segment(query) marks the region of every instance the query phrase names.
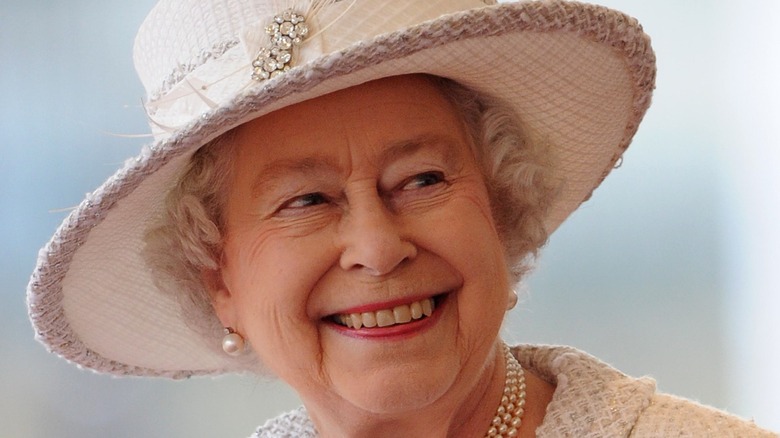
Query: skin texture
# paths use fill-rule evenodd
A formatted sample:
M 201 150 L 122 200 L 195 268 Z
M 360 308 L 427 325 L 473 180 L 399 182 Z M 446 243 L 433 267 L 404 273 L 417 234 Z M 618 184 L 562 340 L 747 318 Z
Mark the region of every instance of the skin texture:
M 493 416 L 503 387 L 504 367 L 497 337 L 507 305 L 508 275 L 504 254 L 492 216 L 486 187 L 473 153 L 473 145 L 454 109 L 428 80 L 418 75 L 377 80 L 295 105 L 244 124 L 236 130 L 237 158 L 225 213 L 226 238 L 221 270 L 204 273 L 220 321 L 244 336 L 267 367 L 298 392 L 322 436 L 482 436 Z M 357 307 L 385 308 L 435 296 L 439 305 L 432 316 L 409 329 L 353 331 L 334 323 L 330 317 Z M 538 384 L 532 376 L 528 392 Z

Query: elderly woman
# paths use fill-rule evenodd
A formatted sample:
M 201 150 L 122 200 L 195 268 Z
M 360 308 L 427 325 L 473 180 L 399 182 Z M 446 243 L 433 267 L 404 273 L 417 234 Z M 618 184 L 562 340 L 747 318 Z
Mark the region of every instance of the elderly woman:
M 305 407 L 269 421 L 254 434 L 261 437 L 424 436 L 648 436 L 687 435 L 770 436 L 750 423 L 687 401 L 656 393 L 652 380 L 630 378 L 587 355 L 567 347 L 506 346 L 498 336 L 505 312 L 518 302 L 512 288 L 528 270 L 532 258 L 562 220 L 587 199 L 627 147 L 647 107 L 654 82 L 654 54 L 636 21 L 606 8 L 559 1 L 493 5 L 479 0 L 411 1 L 218 2 L 162 0 L 143 24 L 136 45 L 136 66 L 150 94 L 146 107 L 157 140 L 78 207 L 43 251 L 29 288 L 30 313 L 39 338 L 58 354 L 84 367 L 119 375 L 182 377 L 240 371 L 272 374 L 298 392 Z

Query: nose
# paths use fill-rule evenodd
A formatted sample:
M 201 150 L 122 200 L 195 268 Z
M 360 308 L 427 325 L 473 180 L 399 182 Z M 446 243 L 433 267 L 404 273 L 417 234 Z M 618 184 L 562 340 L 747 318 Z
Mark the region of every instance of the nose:
M 341 222 L 339 232 L 339 242 L 342 249 L 340 260 L 341 269 L 352 270 L 358 269 L 372 276 L 382 276 L 390 273 L 405 261 L 413 259 L 417 253 L 417 248 L 404 234 L 398 217 L 387 207 L 377 193 L 372 196 L 363 196 L 360 202 L 350 202 L 349 208 Z

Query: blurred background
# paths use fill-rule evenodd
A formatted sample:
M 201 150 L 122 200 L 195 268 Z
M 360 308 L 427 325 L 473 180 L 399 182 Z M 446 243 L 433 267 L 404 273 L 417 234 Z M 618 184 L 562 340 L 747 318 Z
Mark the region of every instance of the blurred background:
M 780 2 L 752 0 L 738 2 L 691 0 L 613 0 L 601 2 L 640 18 L 657 51 L 659 72 L 654 103 L 623 163 L 587 203 L 554 234 L 534 273 L 522 287 L 522 302 L 510 316 L 505 329 L 509 341 L 567 344 L 583 349 L 633 375 L 653 375 L 661 389 L 748 417 L 771 429 L 780 431 L 780 326 L 776 321 L 780 310 L 780 230 L 780 128 L 780 83 L 780 38 L 775 21 L 780 12 Z M 147 379 L 116 379 L 82 371 L 49 354 L 35 340 L 25 310 L 25 287 L 38 252 L 71 208 L 140 149 L 145 140 L 112 135 L 148 132 L 140 103 L 143 93 L 132 68 L 131 53 L 134 34 L 154 0 L 73 0 L 65 3 L 42 0 L 3 0 L 0 4 L 0 328 L 0 433 L 4 437 L 105 437 L 157 436 L 176 437 L 247 436 L 267 418 L 299 404 L 294 395 L 280 384 L 249 377 L 230 377 L 173 382 Z

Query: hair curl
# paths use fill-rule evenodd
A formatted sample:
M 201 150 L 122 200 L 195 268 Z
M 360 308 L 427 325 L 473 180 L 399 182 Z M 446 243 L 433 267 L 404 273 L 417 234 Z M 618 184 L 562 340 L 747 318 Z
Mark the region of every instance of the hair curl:
M 487 185 L 492 211 L 504 248 L 511 282 L 517 282 L 528 271 L 537 252 L 548 240 L 544 220 L 557 190 L 551 148 L 523 127 L 518 117 L 498 98 L 478 93 L 449 79 L 430 76 L 431 80 L 457 110 L 476 147 L 475 151 Z M 160 289 L 175 296 L 185 319 L 214 349 L 218 349 L 222 328 L 213 310 L 210 294 L 202 280 L 202 271 L 219 269 L 225 232 L 223 213 L 227 190 L 232 176 L 232 161 L 234 156 L 233 131 L 229 131 L 196 151 L 175 186 L 167 196 L 165 213 L 160 225 L 146 234 L 144 256 Z

